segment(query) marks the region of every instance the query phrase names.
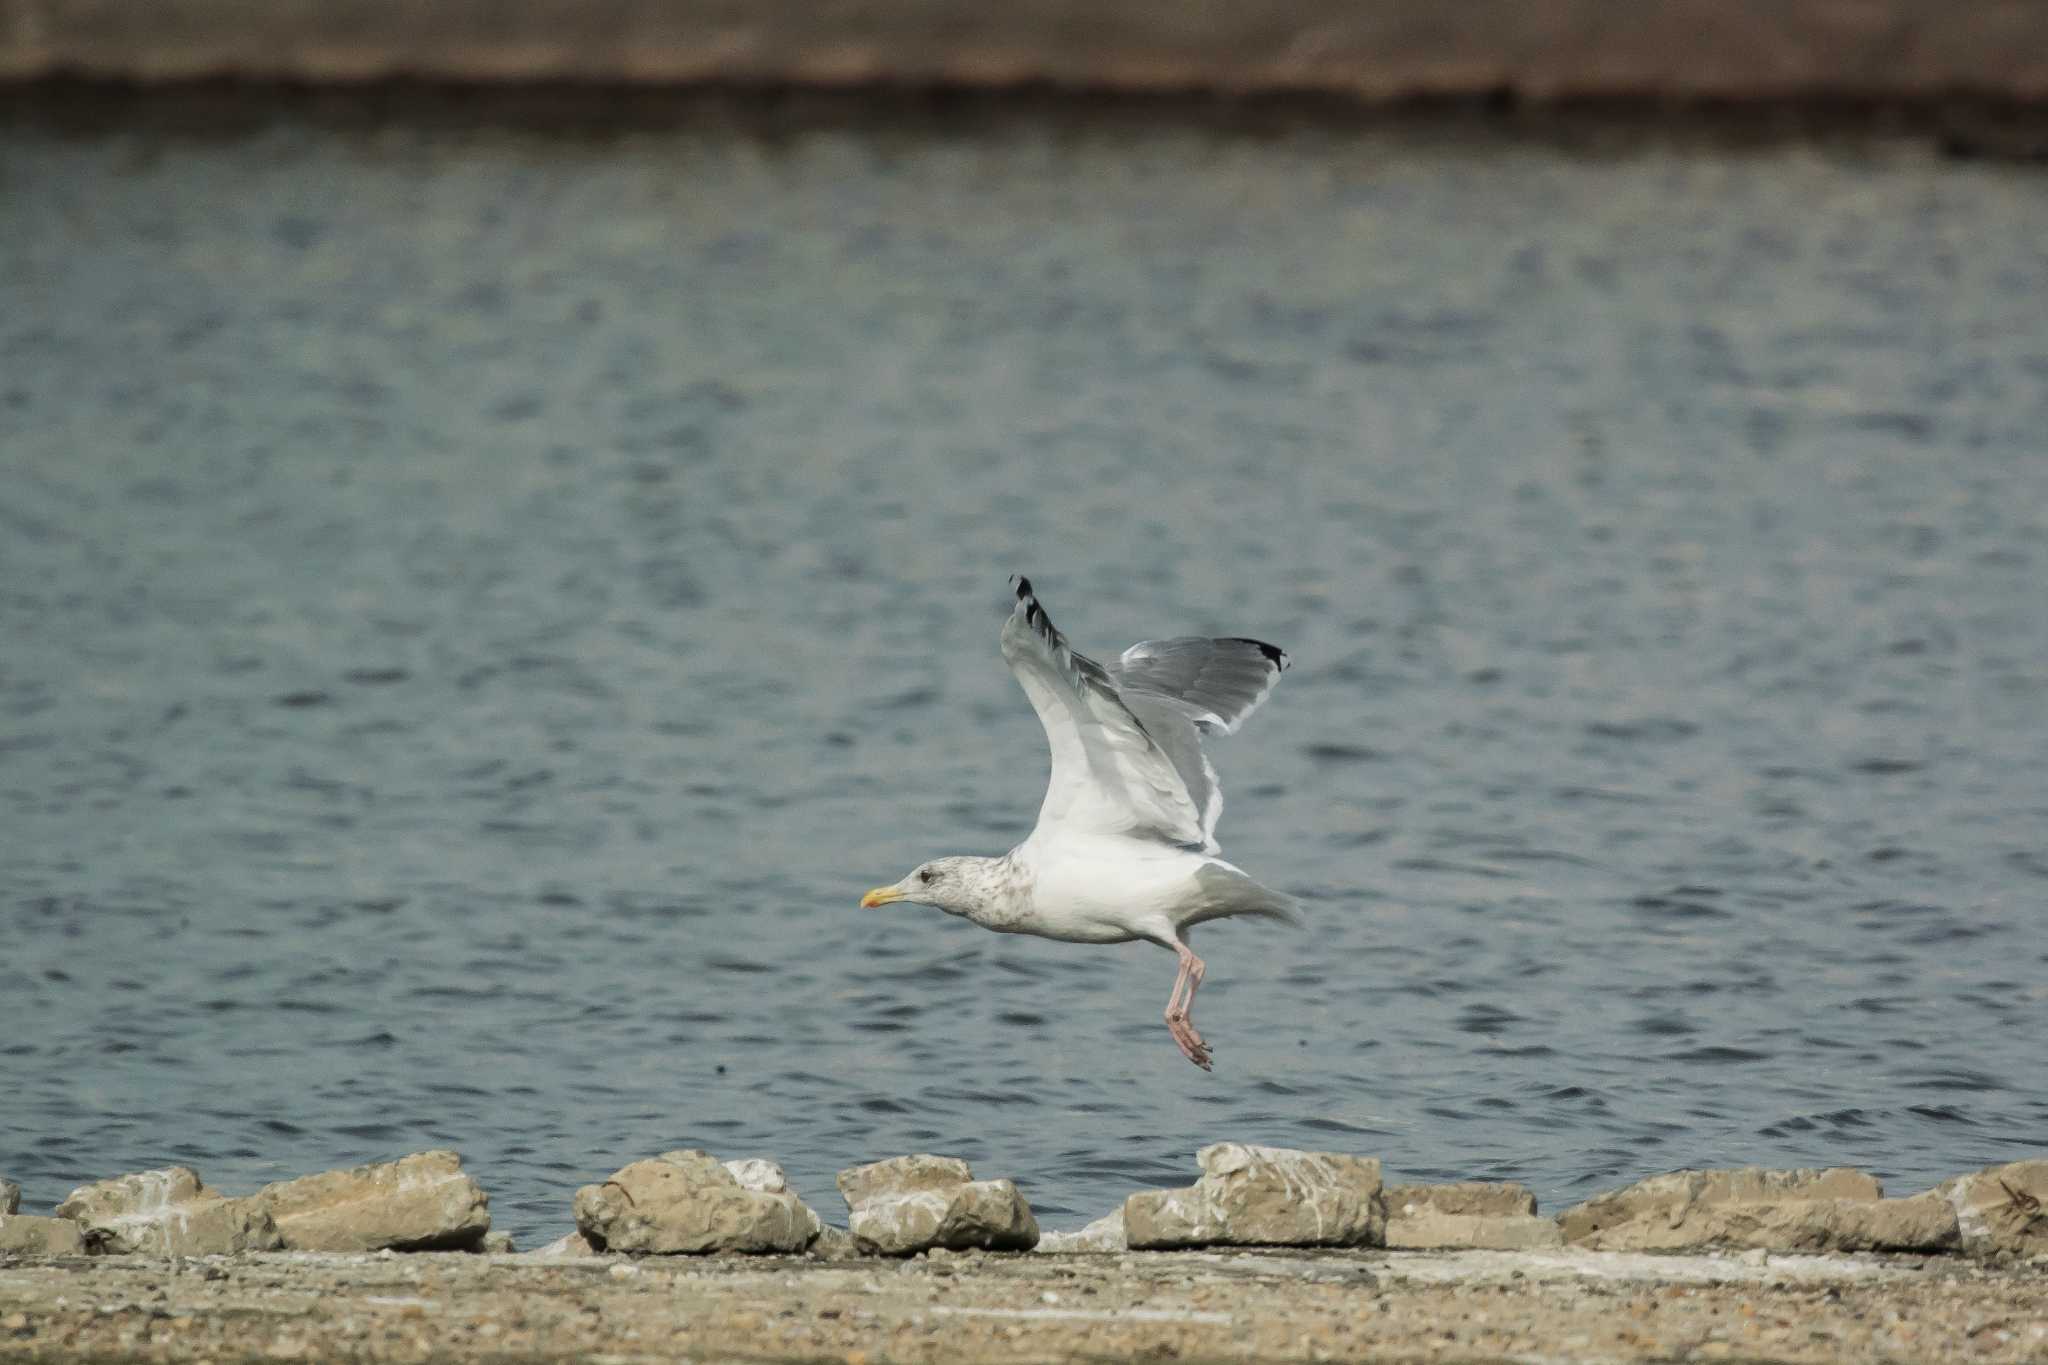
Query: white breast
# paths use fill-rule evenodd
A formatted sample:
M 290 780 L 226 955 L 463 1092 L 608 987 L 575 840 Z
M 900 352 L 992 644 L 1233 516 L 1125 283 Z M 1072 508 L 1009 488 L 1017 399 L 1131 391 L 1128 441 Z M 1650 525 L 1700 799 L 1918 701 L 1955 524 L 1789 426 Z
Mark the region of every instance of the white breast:
M 1029 911 L 1008 929 L 1074 942 L 1121 942 L 1140 937 L 1171 941 L 1179 915 L 1190 909 L 1198 891 L 1193 874 L 1206 860 L 1203 856 L 1153 842 L 1111 836 L 1035 835 L 1011 855 L 1032 877 Z

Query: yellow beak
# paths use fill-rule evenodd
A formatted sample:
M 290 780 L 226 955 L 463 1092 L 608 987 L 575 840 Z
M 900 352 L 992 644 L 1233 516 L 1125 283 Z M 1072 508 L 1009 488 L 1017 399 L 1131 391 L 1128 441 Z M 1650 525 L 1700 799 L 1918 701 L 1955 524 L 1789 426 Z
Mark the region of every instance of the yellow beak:
M 860 903 L 861 908 L 870 909 L 904 899 L 904 893 L 892 886 L 876 888 L 866 893 Z

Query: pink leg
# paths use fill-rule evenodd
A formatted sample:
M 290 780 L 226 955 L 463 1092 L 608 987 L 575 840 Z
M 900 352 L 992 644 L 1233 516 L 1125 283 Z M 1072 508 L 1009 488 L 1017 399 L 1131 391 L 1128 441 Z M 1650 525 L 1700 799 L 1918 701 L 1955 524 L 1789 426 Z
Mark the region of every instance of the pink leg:
M 1166 1016 L 1170 1026 L 1178 1017 L 1178 1007 L 1181 994 L 1189 978 L 1192 954 L 1184 949 L 1180 949 L 1180 966 L 1171 991 L 1166 1011 Z
M 1188 1046 L 1182 1040 L 1182 1027 L 1180 1021 L 1180 998 L 1190 974 L 1189 956 L 1181 956 L 1180 967 L 1170 992 L 1164 1015 L 1170 1033 L 1185 1054 Z
M 1174 947 L 1180 960 L 1180 968 L 1165 1013 L 1165 1019 L 1171 1035 L 1182 1052 L 1191 1062 L 1205 1070 L 1212 1069 L 1210 1049 L 1190 1022 L 1190 1014 L 1195 993 L 1205 974 L 1205 965 L 1185 944 L 1175 943 Z

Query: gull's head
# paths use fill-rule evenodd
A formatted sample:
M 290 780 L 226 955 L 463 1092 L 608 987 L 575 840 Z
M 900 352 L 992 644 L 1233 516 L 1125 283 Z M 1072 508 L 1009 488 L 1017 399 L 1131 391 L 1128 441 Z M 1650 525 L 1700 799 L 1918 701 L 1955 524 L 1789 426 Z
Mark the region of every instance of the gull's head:
M 922 864 L 896 883 L 871 889 L 860 901 L 861 908 L 873 908 L 901 901 L 906 901 L 934 906 L 955 914 L 965 914 L 983 904 L 991 859 L 961 856 L 940 858 Z

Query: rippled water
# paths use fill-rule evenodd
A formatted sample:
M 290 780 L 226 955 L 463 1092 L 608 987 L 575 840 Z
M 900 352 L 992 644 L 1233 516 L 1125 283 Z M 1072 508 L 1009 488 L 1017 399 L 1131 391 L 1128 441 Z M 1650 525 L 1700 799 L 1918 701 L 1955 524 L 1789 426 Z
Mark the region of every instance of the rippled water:
M 1553 1206 L 1647 1172 L 1702 1163 L 1864 1164 L 1900 1190 L 2048 1145 L 2048 787 L 2048 178 L 1876 145 L 1608 149 L 1325 128 L 1254 132 L 1019 117 L 957 130 L 881 125 L 756 132 L 727 121 L 595 136 L 286 121 L 207 138 L 10 126 L 0 160 L 0 1165 L 40 1208 L 85 1179 L 181 1160 L 226 1189 L 441 1144 L 461 1149 L 522 1241 L 565 1229 L 574 1186 L 673 1145 L 776 1157 L 828 1216 L 838 1167 L 911 1149 L 954 1153 L 1019 1180 L 1049 1225 L 1075 1225 L 1224 1137 L 1381 1154 L 1399 1177 L 1519 1177 Z M 1173 632 L 1251 633 L 1285 644 L 1297 665 L 1245 734 L 1220 744 L 1226 853 L 1313 906 L 1307 933 L 1228 923 L 1200 931 L 1213 1077 L 1182 1062 L 1159 1021 L 1174 963 L 1154 947 L 1084 948 L 993 935 L 928 910 L 857 911 L 858 894 L 938 852 L 1004 850 L 1030 827 L 1043 784 L 1043 740 L 995 651 L 1008 574 L 1023 570 L 1085 650 Z

